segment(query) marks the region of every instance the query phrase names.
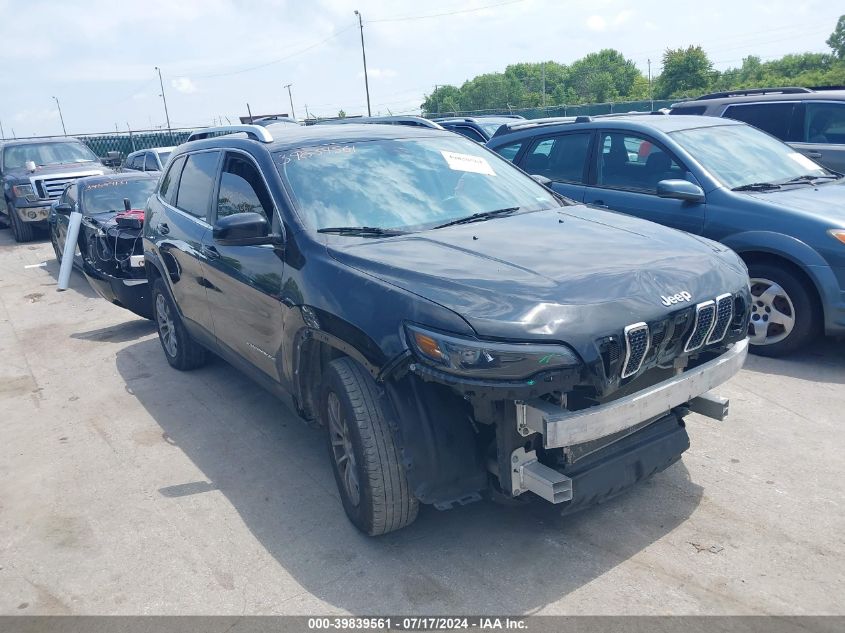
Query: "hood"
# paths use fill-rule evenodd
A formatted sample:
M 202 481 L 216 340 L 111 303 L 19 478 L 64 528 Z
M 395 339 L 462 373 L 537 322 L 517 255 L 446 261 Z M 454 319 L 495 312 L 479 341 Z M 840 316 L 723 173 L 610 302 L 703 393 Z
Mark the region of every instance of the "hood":
M 339 261 L 448 308 L 462 316 L 480 336 L 516 340 L 555 340 L 566 342 L 583 333 L 592 339 L 598 334 L 614 332 L 628 324 L 662 318 L 679 308 L 747 287 L 747 271 L 737 256 L 720 244 L 642 220 L 578 205 L 382 239 L 331 237 L 328 242 L 329 253 Z M 683 292 L 691 294 L 690 302 L 664 306 L 661 298 Z
M 838 180 L 814 186 L 804 185 L 768 192 L 755 192 L 748 195 L 765 203 L 776 205 L 781 208 L 787 208 L 826 220 L 832 225 L 845 226 L 845 177 Z
M 31 172 L 24 167 L 6 170 L 6 178 L 28 181 L 32 178 L 48 177 L 54 174 L 74 174 L 80 172 L 94 174 L 95 171 L 101 174 L 110 173 L 113 171 L 98 161 L 87 161 L 85 162 L 79 162 L 40 166 L 36 167 L 35 171 Z

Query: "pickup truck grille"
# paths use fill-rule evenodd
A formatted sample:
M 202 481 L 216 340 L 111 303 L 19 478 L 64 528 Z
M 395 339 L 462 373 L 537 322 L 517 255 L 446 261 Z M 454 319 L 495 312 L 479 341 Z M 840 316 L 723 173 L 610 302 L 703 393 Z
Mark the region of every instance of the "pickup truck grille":
M 102 175 L 103 170 L 96 170 L 66 174 L 57 174 L 53 176 L 37 178 L 31 178 L 31 182 L 40 198 L 45 199 L 54 200 L 59 198 L 67 185 L 83 177 L 97 175 Z

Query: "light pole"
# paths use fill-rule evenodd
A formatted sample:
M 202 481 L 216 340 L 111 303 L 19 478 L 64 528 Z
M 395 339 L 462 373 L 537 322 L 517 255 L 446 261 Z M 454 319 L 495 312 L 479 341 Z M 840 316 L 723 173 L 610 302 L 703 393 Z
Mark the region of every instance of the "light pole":
M 652 60 L 648 59 L 648 82 L 649 92 L 650 108 L 653 112 L 654 109 L 653 98 L 652 88 L 651 65 L 651 61 Z
M 367 100 L 368 116 L 371 116 L 370 98 L 368 84 L 368 77 L 367 70 L 365 49 L 363 31 L 362 17 L 359 11 L 355 9 L 354 13 L 358 18 L 361 37 L 361 41 L 363 62 L 365 85 Z
M 57 105 L 58 110 L 60 118 L 62 125 L 64 136 L 67 136 L 67 134 L 60 105 L 59 101 L 56 96 L 51 97 L 54 99 Z
M 172 142 L 172 133 L 166 99 L 160 68 L 156 66 L 155 69 L 157 71 L 160 82 L 161 93 L 160 96 L 162 97 L 165 111 L 168 132 L 170 136 Z
M 292 84 L 289 83 L 284 86 L 287 90 L 289 94 L 289 97 L 291 109 L 291 115 L 294 120 L 296 120 L 292 98 L 291 89 Z

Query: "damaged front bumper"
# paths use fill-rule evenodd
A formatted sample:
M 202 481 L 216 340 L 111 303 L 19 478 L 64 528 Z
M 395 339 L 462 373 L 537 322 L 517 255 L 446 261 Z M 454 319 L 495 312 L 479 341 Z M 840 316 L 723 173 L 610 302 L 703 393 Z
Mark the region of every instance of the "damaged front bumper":
M 533 432 L 542 434 L 545 448 L 565 447 L 601 439 L 637 425 L 644 421 L 667 413 L 674 408 L 694 401 L 733 376 L 742 368 L 748 353 L 748 339 L 738 342 L 718 357 L 654 385 L 610 402 L 577 411 L 570 411 L 540 399 L 523 402 L 517 406 L 517 427 L 523 435 Z M 706 414 L 715 409 L 715 399 L 708 396 L 704 402 L 694 402 L 692 408 Z M 726 412 L 726 402 L 722 408 L 721 418 Z
M 147 278 L 130 278 L 113 276 L 94 268 L 86 258 L 83 262 L 83 272 L 92 288 L 102 297 L 111 303 L 129 310 L 142 317 L 152 319 L 152 305 L 149 284 Z

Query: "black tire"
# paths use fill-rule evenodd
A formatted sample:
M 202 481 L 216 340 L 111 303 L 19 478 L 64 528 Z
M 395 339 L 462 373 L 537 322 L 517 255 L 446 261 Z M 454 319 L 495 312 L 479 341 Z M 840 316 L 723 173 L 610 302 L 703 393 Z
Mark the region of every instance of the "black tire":
M 49 229 L 51 243 L 57 260 L 59 264 L 61 264 L 63 251 L 56 234 L 57 229 L 51 225 Z
M 208 352 L 204 347 L 191 338 L 184 326 L 177 310 L 171 299 L 162 279 L 157 277 L 152 285 L 153 317 L 156 323 L 159 339 L 168 362 L 173 368 L 183 371 L 199 368 L 207 362 Z
M 12 230 L 16 242 L 21 243 L 32 241 L 34 237 L 34 229 L 32 224 L 21 221 L 15 208 L 11 203 L 7 206 Z
M 324 373 L 320 401 L 320 412 L 326 427 L 329 453 L 335 478 L 345 512 L 353 524 L 363 532 L 371 536 L 381 535 L 405 527 L 415 521 L 418 511 L 418 502 L 411 492 L 403 466 L 380 399 L 381 391 L 366 371 L 352 359 L 345 357 L 331 362 Z M 346 479 L 350 472 L 356 476 L 358 487 L 357 500 Z M 345 460 L 338 457 L 339 451 L 352 455 Z M 335 406 L 335 415 L 330 412 L 330 401 Z
M 768 263 L 752 263 L 749 267 L 749 276 L 752 281 L 752 323 L 749 329 L 750 339 L 750 351 L 755 354 L 770 357 L 778 357 L 793 353 L 806 347 L 819 333 L 820 314 L 816 303 L 806 282 L 788 268 Z M 774 308 L 768 305 L 769 301 L 759 301 L 754 295 L 760 296 L 768 281 L 777 284 L 784 292 L 774 304 L 778 311 L 791 316 L 794 322 L 785 337 L 786 328 L 775 323 L 767 324 Z M 755 327 L 767 328 L 770 343 L 764 344 L 754 342 Z

